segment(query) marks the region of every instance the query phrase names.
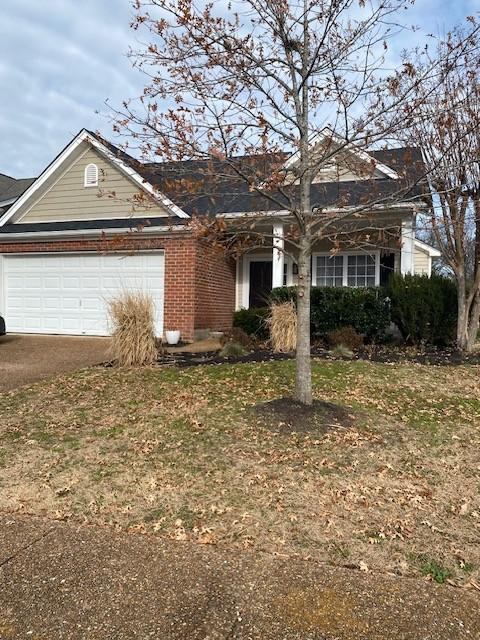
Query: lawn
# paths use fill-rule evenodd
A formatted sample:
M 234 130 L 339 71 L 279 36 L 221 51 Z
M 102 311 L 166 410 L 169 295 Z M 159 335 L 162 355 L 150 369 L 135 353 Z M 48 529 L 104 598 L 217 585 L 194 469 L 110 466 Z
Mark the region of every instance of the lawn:
M 290 393 L 295 369 L 291 361 L 256 364 L 220 365 L 178 369 L 170 367 L 138 370 L 89 369 L 0 396 L 0 510 L 106 525 L 130 531 L 237 548 L 247 548 L 375 571 L 428 576 L 440 582 L 478 585 L 480 570 L 480 367 L 471 365 L 455 367 L 318 360 L 313 363 L 315 397 L 347 406 L 352 418 L 348 427 L 333 428 L 325 435 L 315 430 L 294 434 L 251 410 L 254 405 Z

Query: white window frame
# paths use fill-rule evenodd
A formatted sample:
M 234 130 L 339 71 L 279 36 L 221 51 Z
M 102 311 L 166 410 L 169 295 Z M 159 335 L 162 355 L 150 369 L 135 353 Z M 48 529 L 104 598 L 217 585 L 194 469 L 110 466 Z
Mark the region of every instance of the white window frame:
M 88 188 L 91 187 L 97 187 L 98 185 L 99 173 L 98 165 L 94 163 L 90 163 L 85 167 L 84 174 L 84 187 Z M 95 181 L 93 182 L 88 180 L 87 175 L 88 177 L 89 170 L 94 167 L 95 175 Z
M 317 257 L 325 257 L 323 256 L 331 257 L 334 255 L 343 257 L 343 269 L 342 286 L 348 287 L 348 256 L 357 255 L 368 255 L 375 258 L 375 286 L 380 286 L 380 250 L 375 250 L 373 251 L 359 251 L 337 252 L 335 255 L 330 252 L 316 252 L 312 254 L 312 286 L 317 286 L 317 265 L 316 263 Z

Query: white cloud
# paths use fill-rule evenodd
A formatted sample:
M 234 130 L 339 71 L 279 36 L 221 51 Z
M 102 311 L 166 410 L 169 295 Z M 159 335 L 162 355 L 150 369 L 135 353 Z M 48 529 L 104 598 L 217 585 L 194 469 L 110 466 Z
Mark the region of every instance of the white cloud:
M 111 125 L 107 120 L 96 114 L 97 110 L 106 111 L 104 104 L 107 98 L 115 105 L 127 98 L 138 95 L 142 87 L 142 77 L 132 69 L 126 55 L 129 45 L 134 44 L 135 33 L 129 28 L 131 13 L 129 0 L 51 0 L 47 3 L 33 3 L 29 0 L 3 0 L 0 27 L 0 84 L 2 91 L 0 114 L 0 134 L 1 146 L 0 171 L 18 177 L 38 174 L 69 140 L 76 133 L 83 127 L 102 130 L 107 137 L 111 132 Z
M 129 0 L 51 0 L 40 2 L 29 0 L 2 0 L 2 17 L 0 23 L 0 85 L 2 93 L 0 112 L 0 138 L 1 142 L 0 171 L 18 177 L 37 175 L 82 127 L 101 130 L 107 137 L 111 135 L 111 124 L 96 113 L 97 109 L 105 112 L 105 99 L 117 107 L 125 99 L 139 95 L 143 85 L 141 74 L 132 69 L 126 56 L 129 46 L 135 46 L 140 35 L 130 29 L 132 10 Z M 478 0 L 417 0 L 416 4 L 405 16 L 405 22 L 423 27 L 422 32 L 406 35 L 394 45 L 397 55 L 401 48 L 413 46 L 427 32 L 444 32 L 455 22 L 478 10 Z

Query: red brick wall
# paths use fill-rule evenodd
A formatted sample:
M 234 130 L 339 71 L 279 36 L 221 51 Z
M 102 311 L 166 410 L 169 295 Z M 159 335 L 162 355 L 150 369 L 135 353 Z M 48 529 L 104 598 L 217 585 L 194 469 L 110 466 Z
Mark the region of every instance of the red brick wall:
M 195 318 L 195 329 L 227 330 L 231 328 L 233 314 L 235 306 L 235 264 L 233 260 L 227 259 L 223 253 L 210 247 L 204 242 L 198 242 L 197 247 Z
M 194 339 L 195 329 L 227 329 L 231 327 L 232 315 L 234 309 L 235 273 L 234 265 L 228 262 L 224 257 L 200 244 L 190 235 L 179 236 L 175 235 L 152 238 L 132 235 L 109 238 L 100 238 L 69 240 L 54 240 L 34 242 L 13 242 L 6 244 L 0 244 L 0 253 L 57 252 L 97 251 L 106 253 L 112 251 L 133 251 L 159 249 L 165 250 L 165 280 L 164 329 L 180 329 L 183 340 L 190 341 Z

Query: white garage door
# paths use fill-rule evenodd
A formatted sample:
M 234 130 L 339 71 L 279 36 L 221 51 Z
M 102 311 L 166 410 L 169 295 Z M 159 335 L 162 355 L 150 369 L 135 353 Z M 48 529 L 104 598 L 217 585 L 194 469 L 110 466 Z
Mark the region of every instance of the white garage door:
M 140 290 L 149 292 L 155 300 L 156 310 L 156 335 L 162 335 L 163 328 L 164 272 L 164 255 L 160 252 L 128 255 L 110 254 L 106 255 L 90 254 L 53 254 L 4 256 L 3 262 L 4 304 L 7 332 L 78 335 L 108 335 L 107 300 L 126 290 Z

